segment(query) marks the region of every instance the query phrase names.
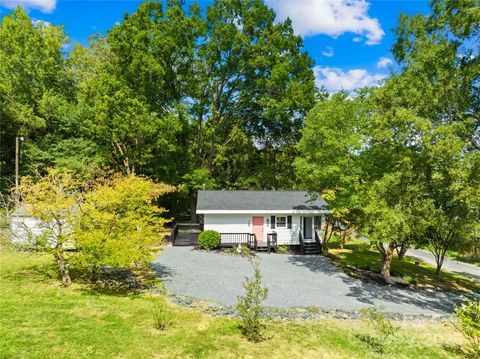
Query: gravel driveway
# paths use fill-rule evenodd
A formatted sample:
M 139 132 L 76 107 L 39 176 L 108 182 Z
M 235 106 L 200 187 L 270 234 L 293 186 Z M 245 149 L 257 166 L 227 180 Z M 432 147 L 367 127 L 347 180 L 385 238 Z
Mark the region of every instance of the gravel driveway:
M 443 314 L 451 312 L 454 304 L 460 300 L 459 293 L 421 290 L 400 289 L 396 287 L 371 284 L 349 277 L 335 268 L 328 258 L 317 256 L 266 254 L 258 254 L 264 284 L 269 288 L 269 296 L 264 305 L 275 307 L 315 306 L 327 309 L 340 309 L 346 311 L 357 310 L 367 306 L 382 305 L 387 312 L 410 314 Z M 161 278 L 165 280 L 167 288 L 172 292 L 179 295 L 185 295 L 229 305 L 236 304 L 237 296 L 243 293 L 242 282 L 245 276 L 252 276 L 253 270 L 247 259 L 238 256 L 215 253 L 210 253 L 194 250 L 190 247 L 167 247 L 154 262 L 154 266 Z

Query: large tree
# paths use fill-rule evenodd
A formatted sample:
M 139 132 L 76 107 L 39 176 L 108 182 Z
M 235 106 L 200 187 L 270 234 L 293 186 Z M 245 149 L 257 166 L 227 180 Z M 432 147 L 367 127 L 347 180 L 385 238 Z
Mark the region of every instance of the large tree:
M 27 143 L 41 138 L 48 132 L 53 132 L 63 123 L 64 115 L 68 110 L 68 105 L 74 96 L 73 84 L 68 74 L 63 48 L 69 42 L 61 26 L 55 26 L 39 21 L 34 22 L 19 6 L 9 15 L 3 17 L 0 23 L 0 139 L 1 145 L 0 160 L 2 181 L 1 186 L 5 185 L 4 180 L 9 178 L 13 173 L 15 137 L 23 137 Z
M 439 0 L 432 2 L 433 14 L 428 16 L 419 15 L 412 17 L 403 14 L 395 31 L 397 39 L 394 49 L 395 57 L 401 67 L 401 71 L 389 79 L 384 86 L 373 93 L 370 99 L 371 111 L 371 140 L 368 152 L 376 164 L 370 171 L 370 182 L 379 183 L 389 176 L 395 176 L 400 179 L 397 186 L 392 186 L 384 198 L 390 198 L 389 204 L 378 199 L 378 194 L 371 199 L 386 204 L 385 208 L 389 210 L 403 207 L 405 194 L 410 195 L 410 191 L 401 191 L 402 186 L 407 189 L 417 186 L 421 186 L 421 196 L 414 197 L 407 209 L 417 208 L 415 224 L 429 222 L 415 229 L 417 241 L 426 244 L 437 259 L 437 274 L 440 270 L 447 250 L 459 245 L 464 239 L 466 231 L 478 218 L 471 200 L 466 200 L 464 191 L 458 186 L 458 182 L 467 182 L 466 188 L 478 188 L 478 179 L 474 173 L 479 149 L 479 102 L 480 60 L 473 55 L 478 49 L 478 21 L 480 14 L 474 1 L 452 2 Z M 399 239 L 396 231 L 388 242 L 392 244 Z
M 347 93 L 337 93 L 328 98 L 322 98 L 309 113 L 305 121 L 305 128 L 301 131 L 302 137 L 297 146 L 299 154 L 295 162 L 297 176 L 301 186 L 315 193 L 323 195 L 333 206 L 333 214 L 327 217 L 326 230 L 324 238 L 324 248 L 328 251 L 328 240 L 331 236 L 336 225 L 341 222 L 341 242 L 342 246 L 346 235 L 359 225 L 359 221 L 362 215 L 362 195 L 360 188 L 364 180 L 362 170 L 362 147 L 365 143 L 366 137 L 364 129 L 366 119 L 363 106 L 359 99 L 349 99 Z

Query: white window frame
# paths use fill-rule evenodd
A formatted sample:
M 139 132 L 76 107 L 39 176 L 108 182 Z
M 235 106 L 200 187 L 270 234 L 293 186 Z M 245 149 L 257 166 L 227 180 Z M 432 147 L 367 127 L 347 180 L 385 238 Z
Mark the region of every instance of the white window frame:
M 287 216 L 276 216 L 276 220 L 275 218 L 276 224 L 276 228 L 287 228 Z M 283 226 L 280 222 L 279 224 L 279 219 L 282 218 L 284 219 Z

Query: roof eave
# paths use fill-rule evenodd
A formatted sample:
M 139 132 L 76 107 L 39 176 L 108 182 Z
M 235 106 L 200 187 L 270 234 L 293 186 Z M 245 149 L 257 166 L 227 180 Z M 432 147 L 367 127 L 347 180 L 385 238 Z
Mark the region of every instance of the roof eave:
M 274 210 L 276 209 L 258 210 L 251 209 L 247 210 L 220 210 L 216 209 L 214 210 L 208 209 L 210 210 L 204 209 L 197 209 L 197 214 L 328 214 L 332 213 L 332 209 L 301 209 L 297 210 L 293 209 L 287 210 Z

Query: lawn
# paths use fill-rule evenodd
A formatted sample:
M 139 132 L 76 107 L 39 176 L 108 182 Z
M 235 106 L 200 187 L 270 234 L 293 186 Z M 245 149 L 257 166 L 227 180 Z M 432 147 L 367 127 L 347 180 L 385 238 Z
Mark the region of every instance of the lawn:
M 241 336 L 237 320 L 220 317 L 213 317 L 191 309 L 170 305 L 172 324 L 166 331 L 162 332 L 153 328 L 152 303 L 146 294 L 114 295 L 100 292 L 81 284 L 75 284 L 68 288 L 61 287 L 56 271 L 48 255 L 9 252 L 0 252 L 0 278 L 1 282 L 0 305 L 0 358 L 80 358 L 240 358 L 244 357 L 253 358 L 271 357 L 280 358 L 371 358 L 380 357 L 359 339 L 359 335 L 370 333 L 370 329 L 362 321 L 340 320 L 328 320 L 314 323 L 288 322 L 271 322 L 268 326 L 267 340 L 257 344 L 250 343 Z M 387 357 L 394 358 L 451 358 L 456 356 L 454 349 L 465 342 L 449 323 L 401 323 L 402 331 Z
M 392 275 L 402 277 L 407 283 L 415 283 L 420 286 L 445 289 L 472 290 L 470 291 L 480 292 L 480 283 L 460 275 L 442 270 L 440 276 L 436 276 L 434 267 L 428 264 L 407 256 L 401 261 L 398 258 L 395 253 L 391 268 Z M 368 243 L 355 239 L 350 239 L 344 247 L 344 249 L 340 249 L 337 241 L 332 241 L 330 245 L 329 253 L 336 257 L 341 263 L 350 266 L 365 269 L 378 270 L 380 263 L 380 257 L 378 252 L 374 247 L 370 247 Z
M 480 267 L 480 258 L 478 257 L 474 257 L 462 254 L 457 251 L 449 251 L 447 254 L 448 258 L 458 261 L 467 263 L 475 265 L 479 267 Z

